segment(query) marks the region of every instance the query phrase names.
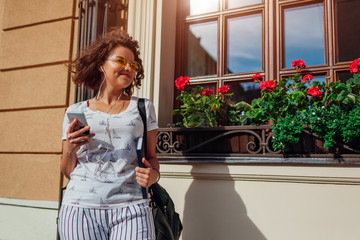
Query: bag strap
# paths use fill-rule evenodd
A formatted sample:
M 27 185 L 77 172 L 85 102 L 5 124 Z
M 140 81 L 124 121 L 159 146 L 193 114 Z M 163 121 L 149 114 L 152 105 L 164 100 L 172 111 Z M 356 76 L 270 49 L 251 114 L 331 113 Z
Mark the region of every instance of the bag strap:
M 144 155 L 147 160 L 147 127 L 146 114 L 145 103 L 145 99 L 143 98 L 139 98 L 138 103 L 138 108 L 142 121 L 144 125 L 143 137 L 144 151 Z
M 147 127 L 146 114 L 145 103 L 145 99 L 143 98 L 139 98 L 138 103 L 138 110 L 141 117 L 142 121 L 144 125 L 143 136 L 143 155 L 147 160 Z M 143 187 L 141 187 L 142 191 L 143 199 L 147 199 L 148 193 L 147 194 L 147 189 Z M 140 167 L 144 167 L 143 163 L 140 161 L 139 165 Z

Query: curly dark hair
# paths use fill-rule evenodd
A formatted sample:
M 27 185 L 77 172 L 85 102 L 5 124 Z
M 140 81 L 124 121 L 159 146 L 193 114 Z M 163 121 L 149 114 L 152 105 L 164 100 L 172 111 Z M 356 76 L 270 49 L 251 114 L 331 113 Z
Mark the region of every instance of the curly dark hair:
M 113 30 L 100 37 L 83 51 L 80 56 L 75 59 L 71 64 L 73 75 L 73 82 L 77 85 L 84 84 L 85 88 L 98 90 L 101 83 L 102 74 L 98 67 L 102 66 L 111 53 L 116 47 L 121 46 L 125 47 L 131 50 L 135 58 L 134 60 L 140 63 L 141 67 L 140 71 L 136 73 L 134 80 L 131 85 L 124 89 L 124 93 L 128 95 L 132 95 L 135 85 L 138 89 L 141 85 L 141 81 L 144 77 L 144 72 L 142 62 L 139 56 L 140 55 L 138 42 L 127 33 L 118 29 L 113 29 Z

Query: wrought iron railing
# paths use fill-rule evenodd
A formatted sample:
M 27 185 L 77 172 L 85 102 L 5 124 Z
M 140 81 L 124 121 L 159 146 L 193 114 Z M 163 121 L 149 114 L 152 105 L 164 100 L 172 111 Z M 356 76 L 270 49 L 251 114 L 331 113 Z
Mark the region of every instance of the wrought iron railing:
M 360 146 L 360 143 L 350 146 L 342 144 L 338 144 L 334 149 L 328 150 L 323 148 L 323 141 L 307 131 L 300 139 L 299 143 L 294 145 L 287 151 L 274 151 L 272 144 L 273 133 L 271 131 L 271 125 L 263 125 L 261 126 L 234 126 L 207 128 L 178 128 L 174 127 L 162 128 L 158 130 L 156 150 L 159 160 L 163 162 L 181 162 L 204 161 L 237 162 L 288 162 L 311 163 L 360 163 L 360 150 L 353 146 Z

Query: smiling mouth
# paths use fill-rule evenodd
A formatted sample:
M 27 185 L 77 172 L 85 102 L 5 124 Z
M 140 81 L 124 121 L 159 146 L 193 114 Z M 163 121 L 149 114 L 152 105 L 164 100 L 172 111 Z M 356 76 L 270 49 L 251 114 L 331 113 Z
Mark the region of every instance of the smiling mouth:
M 119 74 L 127 77 L 130 78 L 130 75 L 126 73 L 121 73 Z

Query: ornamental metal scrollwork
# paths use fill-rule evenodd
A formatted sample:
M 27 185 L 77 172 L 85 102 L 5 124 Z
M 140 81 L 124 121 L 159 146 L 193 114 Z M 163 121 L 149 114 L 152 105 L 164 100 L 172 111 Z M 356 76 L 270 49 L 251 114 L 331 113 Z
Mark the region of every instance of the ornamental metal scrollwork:
M 179 153 L 181 150 L 181 145 L 179 141 L 173 141 L 173 132 L 159 132 L 157 136 L 157 142 L 156 147 L 157 151 L 161 154 L 168 153 Z

